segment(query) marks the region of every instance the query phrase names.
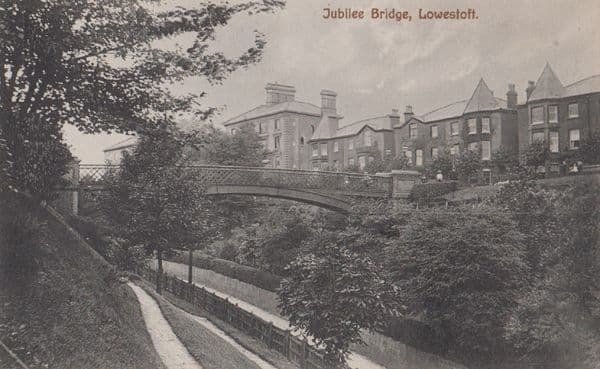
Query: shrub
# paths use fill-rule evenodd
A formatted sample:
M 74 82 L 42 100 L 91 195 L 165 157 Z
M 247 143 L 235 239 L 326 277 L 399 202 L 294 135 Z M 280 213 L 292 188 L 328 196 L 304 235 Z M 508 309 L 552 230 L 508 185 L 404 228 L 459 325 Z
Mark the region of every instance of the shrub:
M 411 192 L 411 199 L 418 203 L 426 203 L 432 200 L 439 198 L 444 195 L 457 189 L 457 183 L 454 181 L 450 181 L 446 182 L 437 182 L 423 183 L 415 184 Z

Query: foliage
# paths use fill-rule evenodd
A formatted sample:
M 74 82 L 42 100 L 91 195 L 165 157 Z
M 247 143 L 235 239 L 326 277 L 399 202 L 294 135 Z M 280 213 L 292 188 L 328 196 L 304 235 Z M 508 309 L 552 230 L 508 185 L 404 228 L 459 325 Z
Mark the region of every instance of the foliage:
M 525 165 L 531 167 L 536 168 L 540 166 L 545 165 L 546 161 L 550 158 L 550 153 L 549 149 L 544 141 L 536 141 L 531 143 L 527 149 L 521 154 L 521 162 Z
M 258 167 L 263 166 L 263 161 L 266 157 L 266 152 L 262 144 L 259 136 L 251 125 L 244 125 L 232 135 L 209 124 L 202 132 L 201 141 L 199 145 L 200 149 L 197 159 L 208 164 L 235 166 L 243 166 Z
M 331 368 L 343 365 L 351 344 L 361 342 L 360 329 L 377 330 L 381 329 L 387 317 L 399 315 L 400 306 L 397 290 L 382 278 L 382 269 L 370 258 L 353 251 L 345 245 L 343 238 L 333 232 L 322 230 L 310 241 L 313 245 L 312 252 L 302 254 L 288 266 L 288 277 L 284 279 L 278 292 L 282 314 L 288 316 L 291 324 L 304 334 L 313 338 L 316 344 L 323 346 L 326 360 L 331 363 Z
M 480 161 L 479 155 L 477 152 L 470 150 L 466 150 L 458 155 L 455 162 L 455 167 L 459 180 L 468 181 L 476 174 L 477 174 L 481 166 Z
M 587 164 L 600 164 L 600 132 L 595 132 L 591 137 L 581 142 L 579 150 L 581 154 L 583 161 Z
M 389 171 L 390 167 L 388 163 L 379 157 L 378 156 L 373 159 L 373 160 L 369 162 L 365 165 L 364 170 L 366 173 L 373 174 L 378 173 L 385 172 Z
M 348 165 L 343 168 L 342 171 L 342 172 L 353 173 L 361 173 L 363 172 L 358 164 L 351 164 L 353 165 Z
M 441 172 L 444 178 L 450 178 L 452 173 L 454 169 L 454 164 L 453 159 L 448 150 L 444 150 L 440 152 L 436 158 L 432 160 L 427 169 L 428 173 L 430 177 L 435 177 L 438 172 Z
M 66 123 L 76 125 L 82 132 L 95 133 L 103 131 L 140 132 L 162 129 L 172 123 L 176 114 L 190 113 L 204 119 L 214 113 L 215 108 L 205 108 L 198 102 L 205 93 L 174 96 L 170 86 L 187 78 L 201 76 L 211 83 L 219 83 L 233 71 L 259 61 L 265 46 L 263 35 L 257 33 L 253 45 L 237 57 L 229 58 L 216 48 L 211 48 L 216 32 L 237 14 L 270 11 L 283 5 L 282 1 L 274 0 L 228 4 L 197 3 L 194 9 L 179 7 L 161 10 L 160 1 L 148 2 L 135 0 L 75 1 L 52 0 L 40 1 L 19 0 L 3 2 L 0 6 L 2 73 L 0 80 L 0 132 L 15 160 L 10 169 L 14 186 L 43 197 L 61 175 L 68 160 L 68 150 L 62 142 L 62 126 Z M 195 36 L 190 45 L 166 50 L 160 48 L 160 40 L 187 35 Z
M 199 251 L 195 251 L 193 254 L 192 264 L 199 268 L 211 270 L 215 272 L 241 281 L 275 293 L 280 284 L 281 277 L 267 272 L 263 270 L 239 264 L 229 260 L 225 260 L 206 255 Z M 168 259 L 180 263 L 188 263 L 188 255 L 183 253 L 178 253 Z
M 427 203 L 432 200 L 439 198 L 444 195 L 457 189 L 457 183 L 454 181 L 449 181 L 445 182 L 439 182 L 419 183 L 415 184 L 411 191 L 411 199 L 419 203 Z
M 149 253 L 156 251 L 160 270 L 163 252 L 168 254 L 173 248 L 196 248 L 199 241 L 218 236 L 219 223 L 226 221 L 221 217 L 215 216 L 211 201 L 203 196 L 202 190 L 193 176 L 189 176 L 184 165 L 188 159 L 183 150 L 185 139 L 180 132 L 166 132 L 161 131 L 142 136 L 132 155 L 124 155 L 121 170 L 115 181 L 109 188 L 105 209 L 120 227 L 124 238 L 136 245 L 144 245 Z
M 10 189 L 10 174 L 11 176 L 10 169 L 12 165 L 12 155 L 9 149 L 6 141 L 3 137 L 1 129 L 0 130 L 0 192 Z
M 492 209 L 480 209 L 476 214 L 459 211 L 424 211 L 412 214 L 410 221 L 397 226 L 401 237 L 391 241 L 385 250 L 385 263 L 401 291 L 410 311 L 416 314 L 423 314 L 423 322 L 446 335 L 451 348 L 450 354 L 474 365 L 491 360 L 503 350 L 504 324 L 515 305 L 521 289 L 528 278 L 529 269 L 524 256 L 524 238 L 510 218 Z
M 393 158 L 387 160 L 388 165 L 390 170 L 401 170 L 408 169 L 409 167 L 409 163 L 408 158 L 404 155 L 400 155 Z
M 510 171 L 510 170 L 518 165 L 518 158 L 514 151 L 502 145 L 499 149 L 492 154 L 492 164 L 498 169 L 500 173 L 506 173 Z

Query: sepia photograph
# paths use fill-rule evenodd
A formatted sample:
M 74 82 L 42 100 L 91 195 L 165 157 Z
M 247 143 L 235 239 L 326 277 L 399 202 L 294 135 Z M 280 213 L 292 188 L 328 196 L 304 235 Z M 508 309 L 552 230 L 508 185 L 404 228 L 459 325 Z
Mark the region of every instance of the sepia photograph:
M 0 369 L 600 369 L 600 2 L 591 0 L 0 0 Z

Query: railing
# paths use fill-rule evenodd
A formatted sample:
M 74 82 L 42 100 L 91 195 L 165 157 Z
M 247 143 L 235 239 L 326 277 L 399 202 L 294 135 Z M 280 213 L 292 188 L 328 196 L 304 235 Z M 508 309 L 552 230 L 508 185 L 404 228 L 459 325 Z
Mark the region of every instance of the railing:
M 336 172 L 293 170 L 248 167 L 224 166 L 193 165 L 185 167 L 189 175 L 206 187 L 215 186 L 259 186 L 301 190 L 311 190 L 323 192 L 335 192 L 351 194 L 365 194 L 379 196 L 389 196 L 392 191 L 392 179 L 388 177 L 375 176 L 363 174 Z M 114 165 L 90 164 L 81 164 L 79 170 L 80 184 L 100 184 L 106 182 L 114 173 L 118 172 L 120 166 Z
M 326 369 L 332 367 L 325 362 L 323 354 L 320 350 L 311 345 L 304 339 L 294 334 L 289 330 L 283 330 L 243 309 L 232 303 L 227 299 L 210 292 L 204 288 L 190 284 L 173 276 L 163 273 L 162 285 L 164 289 L 177 297 L 201 308 L 249 335 L 263 342 L 270 348 L 279 352 L 291 361 L 299 365 L 301 369 Z M 141 268 L 137 272 L 140 276 L 153 283 L 157 280 L 157 271 L 147 268 Z

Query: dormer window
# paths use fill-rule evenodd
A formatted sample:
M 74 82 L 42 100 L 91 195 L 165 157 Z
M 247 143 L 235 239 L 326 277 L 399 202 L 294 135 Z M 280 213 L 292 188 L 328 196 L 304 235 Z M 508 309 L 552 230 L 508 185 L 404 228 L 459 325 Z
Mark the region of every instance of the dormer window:
M 372 131 L 371 131 L 368 129 L 364 131 L 364 145 L 367 146 L 371 146 L 372 144 Z
M 409 125 L 409 137 L 412 138 L 416 138 L 418 133 L 417 129 L 417 125 L 414 123 L 413 123 Z

